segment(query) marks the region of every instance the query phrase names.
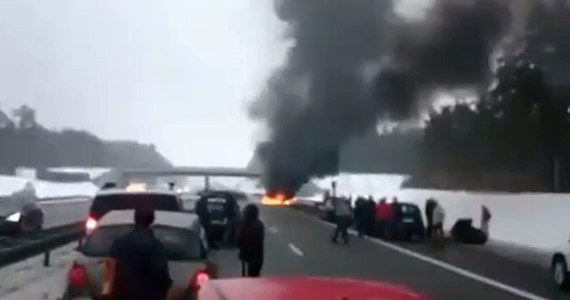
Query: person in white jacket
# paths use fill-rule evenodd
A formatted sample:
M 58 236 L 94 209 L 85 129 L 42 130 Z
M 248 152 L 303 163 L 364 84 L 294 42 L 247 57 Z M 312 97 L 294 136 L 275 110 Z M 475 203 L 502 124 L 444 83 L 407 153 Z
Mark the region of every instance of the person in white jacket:
M 433 213 L 432 219 L 433 225 L 432 229 L 433 231 L 431 234 L 433 241 L 440 246 L 443 246 L 444 237 L 444 233 L 443 228 L 445 220 L 446 214 L 445 210 L 441 204 L 437 201 L 435 201 L 436 204 Z
M 488 239 L 489 235 L 489 224 L 492 217 L 492 216 L 487 206 L 485 205 L 481 205 L 481 224 L 480 229 L 484 232 Z
M 351 218 L 351 213 L 352 215 L 350 204 L 347 199 L 341 197 L 337 197 L 333 199 L 334 203 L 334 210 L 335 214 L 336 224 L 337 225 L 333 234 L 332 241 L 334 243 L 336 243 L 339 233 L 343 239 L 345 244 L 348 244 L 349 240 L 347 231 L 350 224 Z

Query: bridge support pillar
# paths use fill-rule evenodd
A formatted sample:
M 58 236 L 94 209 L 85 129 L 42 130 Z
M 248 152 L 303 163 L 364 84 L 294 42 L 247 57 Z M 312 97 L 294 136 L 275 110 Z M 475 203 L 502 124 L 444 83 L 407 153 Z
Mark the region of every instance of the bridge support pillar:
M 204 188 L 205 190 L 209 190 L 210 188 L 210 176 L 204 176 Z

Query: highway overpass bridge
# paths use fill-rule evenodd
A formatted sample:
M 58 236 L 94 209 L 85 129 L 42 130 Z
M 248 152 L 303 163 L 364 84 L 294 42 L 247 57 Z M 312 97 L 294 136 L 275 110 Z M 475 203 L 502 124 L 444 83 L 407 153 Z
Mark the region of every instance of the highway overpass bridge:
M 172 182 L 176 182 L 175 177 L 204 177 L 204 188 L 208 190 L 211 186 L 210 181 L 210 177 L 236 177 L 256 179 L 261 177 L 261 172 L 256 168 L 236 168 L 214 167 L 175 167 L 166 169 L 114 169 L 102 175 L 94 180 L 95 184 L 100 187 L 109 182 L 115 183 L 120 188 L 124 188 L 131 182 L 135 182 L 156 183 L 157 177 L 173 178 Z M 300 189 L 297 194 L 299 196 L 314 196 L 315 194 L 322 193 L 322 189 L 310 181 Z
M 174 168 L 160 169 L 114 169 L 106 173 L 95 179 L 95 183 L 100 187 L 107 183 L 111 182 L 115 183 L 120 187 L 126 187 L 131 182 L 147 182 L 154 180 L 158 177 L 187 177 L 191 176 L 202 177 L 204 178 L 204 184 L 205 188 L 210 188 L 210 177 L 231 177 L 254 178 L 258 178 L 262 175 L 259 171 L 251 170 L 244 168 L 205 167 L 172 167 Z

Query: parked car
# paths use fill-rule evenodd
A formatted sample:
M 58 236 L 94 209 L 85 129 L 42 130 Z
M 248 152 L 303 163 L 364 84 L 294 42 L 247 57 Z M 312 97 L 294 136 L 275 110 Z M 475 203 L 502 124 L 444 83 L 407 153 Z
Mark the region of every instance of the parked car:
M 111 247 L 115 240 L 134 228 L 134 210 L 111 211 L 99 220 L 99 226 L 82 239 L 76 250 L 76 256 L 67 268 L 68 272 L 67 280 L 62 293 L 62 300 L 83 299 L 105 299 L 104 295 L 108 295 L 113 276 L 108 274 L 114 272 L 114 268 L 107 263 Z M 210 260 L 204 231 L 200 224 L 196 215 L 182 212 L 156 211 L 153 227 L 154 235 L 162 244 L 166 250 L 171 278 L 178 285 L 192 287 L 199 280 L 206 280 L 217 277 L 217 266 Z
M 562 245 L 556 248 L 550 260 L 549 265 L 551 272 L 552 279 L 555 284 L 562 289 L 566 290 L 570 290 L 570 270 L 569 266 L 570 258 L 570 240 L 564 245 Z

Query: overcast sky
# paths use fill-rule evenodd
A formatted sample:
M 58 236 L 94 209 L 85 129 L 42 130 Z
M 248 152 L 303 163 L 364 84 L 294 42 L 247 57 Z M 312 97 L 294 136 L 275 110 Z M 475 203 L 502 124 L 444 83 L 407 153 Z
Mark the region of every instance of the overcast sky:
M 172 0 L 0 0 L 0 109 L 8 111 L 17 106 L 27 104 L 36 108 L 39 122 L 51 128 L 71 127 L 88 130 L 105 139 L 131 139 L 155 144 L 160 152 L 178 165 L 223 166 L 244 166 L 251 156 L 254 146 L 254 124 L 249 121 L 245 112 L 245 104 L 258 94 L 271 70 L 283 61 L 285 46 L 278 40 L 283 28 L 272 13 L 273 0 L 208 0 L 204 1 Z M 414 10 L 415 5 L 426 0 L 406 0 L 405 10 Z

